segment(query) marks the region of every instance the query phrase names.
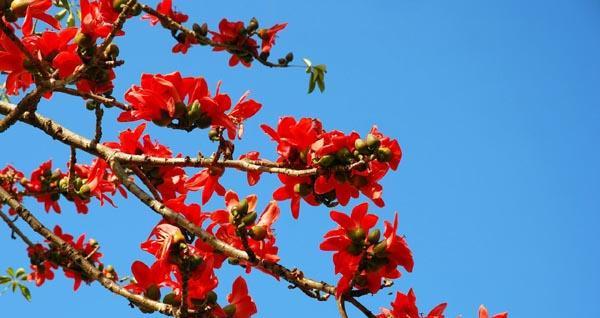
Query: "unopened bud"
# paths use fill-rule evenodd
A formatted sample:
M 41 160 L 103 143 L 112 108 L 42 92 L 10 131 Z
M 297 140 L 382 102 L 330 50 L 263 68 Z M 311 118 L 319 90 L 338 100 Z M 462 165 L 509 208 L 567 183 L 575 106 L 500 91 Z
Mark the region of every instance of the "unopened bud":
M 370 150 L 374 150 L 378 148 L 379 147 L 381 142 L 380 141 L 377 137 L 372 134 L 368 134 L 366 138 L 366 143 Z
M 166 295 L 165 295 L 163 299 L 163 303 L 173 306 L 176 306 L 180 304 L 180 302 L 175 293 L 170 293 Z
M 373 251 L 373 253 L 377 256 L 384 256 L 387 248 L 387 243 L 385 240 L 381 242 L 374 246 Z
M 352 230 L 348 231 L 347 230 L 347 235 L 352 241 L 356 242 L 360 242 L 364 241 L 366 237 L 366 233 L 364 229 L 361 227 L 359 227 Z
M 292 61 L 293 61 L 294 57 L 293 53 L 291 52 L 289 52 L 285 57 L 285 58 L 288 63 Z
M 368 146 L 366 142 L 360 138 L 355 140 L 355 147 L 357 151 L 361 154 L 368 154 L 369 152 Z
M 302 197 L 309 195 L 311 192 L 311 186 L 307 184 L 301 183 L 299 183 L 294 186 L 294 192 L 298 194 Z
M 235 208 L 240 214 L 244 215 L 248 212 L 249 204 L 246 198 L 243 199 L 238 202 L 238 203 L 235 207 Z
M 382 147 L 377 150 L 377 159 L 381 162 L 388 162 L 392 159 L 393 155 L 391 149 L 390 149 L 386 147 Z
M 248 32 L 251 33 L 257 30 L 259 26 L 258 20 L 257 19 L 253 17 L 250 21 L 246 29 L 247 29 Z
M 255 240 L 260 241 L 266 238 L 267 232 L 266 228 L 264 226 L 258 225 L 256 225 L 252 227 L 249 234 L 251 235 L 249 236 Z
M 214 291 L 209 291 L 206 296 L 206 302 L 209 304 L 215 304 L 217 302 L 218 296 Z
M 379 241 L 381 234 L 380 230 L 378 229 L 374 229 L 376 230 L 371 231 L 368 236 L 367 239 L 370 244 L 375 244 Z
M 148 287 L 144 293 L 145 296 L 150 299 L 157 301 L 159 300 L 161 295 L 160 290 L 157 285 L 152 285 Z
M 32 0 L 13 0 L 10 6 L 11 11 L 18 17 L 24 17 L 27 9 L 29 5 L 34 1 Z
M 208 133 L 208 136 L 211 141 L 219 141 L 220 137 L 219 136 L 219 131 L 216 129 L 215 128 L 211 128 Z
M 335 157 L 331 155 L 326 155 L 322 157 L 321 157 L 318 163 L 320 166 L 326 168 L 326 167 L 330 167 L 335 161 Z
M 251 225 L 256 221 L 257 217 L 257 213 L 254 211 L 252 211 L 242 218 L 242 223 L 245 225 Z

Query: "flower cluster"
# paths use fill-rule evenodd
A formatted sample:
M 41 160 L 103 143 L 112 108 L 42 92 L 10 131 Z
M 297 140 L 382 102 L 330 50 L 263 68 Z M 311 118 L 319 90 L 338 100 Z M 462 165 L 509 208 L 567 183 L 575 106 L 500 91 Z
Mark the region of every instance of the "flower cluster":
M 225 195 L 226 210 L 218 210 L 210 214 L 211 222 L 207 230 L 221 240 L 238 249 L 245 249 L 243 240 L 247 240 L 247 247 L 262 259 L 273 262 L 279 261 L 277 254 L 278 249 L 275 245 L 275 238 L 272 227 L 273 223 L 279 218 L 280 211 L 275 201 L 271 201 L 259 217 L 256 211 L 257 195 L 251 195 L 240 200 L 237 194 L 229 189 Z M 246 267 L 250 270 L 250 264 Z
M 271 49 L 275 43 L 275 39 L 278 32 L 284 29 L 288 23 L 277 24 L 268 29 L 259 29 L 258 21 L 253 18 L 247 26 L 241 21 L 232 22 L 226 19 L 222 19 L 219 24 L 219 32 L 209 31 L 212 35 L 212 41 L 218 44 L 212 49 L 215 51 L 221 51 L 225 50 L 232 54 L 228 65 L 235 66 L 239 63 L 249 68 L 254 58 L 259 55 L 258 50 L 258 45 L 257 40 L 252 37 L 256 35 L 262 40 L 260 57 L 265 60 L 269 55 Z
M 325 204 L 330 207 L 340 204 L 345 206 L 351 198 L 357 198 L 360 191 L 380 207 L 384 205 L 382 197 L 382 186 L 378 183 L 390 169 L 396 170 L 401 159 L 402 153 L 398 142 L 380 133 L 377 127 L 373 127 L 368 135 L 362 140 L 356 131 L 348 135 L 336 130 L 325 132 L 319 120 L 310 118 L 302 118 L 298 121 L 291 117 L 282 117 L 279 122 L 276 130 L 266 125 L 261 126 L 265 133 L 277 142 L 278 161 L 288 167 L 297 169 L 318 168 L 318 174 L 314 176 L 297 177 L 279 174 L 279 178 L 283 185 L 273 193 L 273 198 L 279 201 L 291 199 L 292 213 L 296 219 L 299 214 L 299 206 L 301 198 L 311 205 Z
M 23 173 L 12 166 L 8 164 L 6 167 L 0 170 L 0 186 L 14 198 L 21 203 L 23 198 L 23 193 L 19 192 L 16 184 L 22 184 L 23 181 L 26 181 Z M 12 207 L 8 210 L 10 215 L 15 215 L 16 211 Z M 2 203 L 0 203 L 0 207 L 2 207 Z
M 210 126 L 221 127 L 228 131 L 229 138 L 233 139 L 237 135 L 241 137 L 243 121 L 251 117 L 260 110 L 262 105 L 251 99 L 247 99 L 247 93 L 243 95 L 230 111 L 232 102 L 230 97 L 226 94 L 221 93 L 218 85 L 214 96 L 211 96 L 205 78 L 183 77 L 178 71 L 167 75 L 155 74 L 143 74 L 140 86 L 133 86 L 125 93 L 125 98 L 131 105 L 132 109 L 124 112 L 119 116 L 118 121 L 129 121 L 142 120 L 151 121 L 160 126 L 173 125 L 176 120 L 176 127 L 189 130 L 197 127 L 202 129 Z
M 128 129 L 120 133 L 119 138 L 119 142 L 108 142 L 104 144 L 128 154 L 146 154 L 144 155 L 166 158 L 172 158 L 172 151 L 167 147 L 155 141 L 153 142 L 148 134 L 143 135 L 146 126 L 145 122 L 134 129 L 135 130 Z M 141 166 L 140 168 L 148 178 L 151 183 L 160 193 L 163 199 L 167 200 L 174 199 L 180 194 L 186 194 L 188 189 L 184 186 L 187 178 L 183 169 L 179 167 L 157 166 L 159 167 L 145 166 Z
M 133 281 L 125 287 L 133 292 L 140 294 L 157 301 L 161 299 L 161 289 L 165 288 L 170 291 L 162 298 L 162 302 L 176 306 L 182 305 L 184 283 L 187 289 L 187 297 L 184 301 L 188 309 L 208 317 L 231 318 L 248 318 L 257 312 L 256 305 L 250 296 L 244 279 L 240 277 L 235 280 L 232 289 L 232 293 L 227 297 L 228 305 L 220 306 L 217 301 L 218 297 L 214 290 L 219 283 L 213 269 L 221 265 L 216 263 L 214 255 L 201 250 L 188 243 L 184 234 L 178 227 L 161 222 L 153 230 L 149 238 L 141 245 L 142 249 L 152 254 L 157 259 L 150 267 L 140 261 L 135 261 L 132 266 Z M 152 313 L 152 309 L 140 307 L 141 312 Z
M 25 178 L 23 174 L 11 166 L 6 167 L 0 171 L 0 186 L 15 196 L 20 201 L 25 196 L 31 196 L 44 205 L 46 212 L 53 210 L 58 213 L 62 211 L 58 202 L 61 196 L 74 203 L 79 213 L 87 213 L 90 200 L 93 196 L 103 205 L 105 201 L 113 205 L 112 197 L 118 191 L 126 198 L 126 193 L 119 185 L 117 178 L 110 171 L 106 162 L 101 159 L 95 159 L 91 165 L 75 164 L 74 169 L 74 175 L 70 177 L 68 173 L 64 173 L 59 169 L 52 170 L 52 160 L 44 162 L 32 172 L 30 178 Z M 24 191 L 18 191 L 16 184 L 23 186 Z M 15 215 L 15 211 L 11 209 L 8 214 Z
M 340 226 L 326 233 L 320 247 L 323 251 L 334 251 L 333 259 L 336 273 L 343 275 L 337 284 L 336 296 L 339 297 L 354 287 L 367 290 L 372 293 L 376 293 L 381 287 L 383 278 L 394 279 L 400 277 L 401 272 L 397 269 L 399 265 L 411 273 L 414 264 L 412 254 L 403 238 L 396 234 L 398 222 L 396 217 L 393 225 L 386 221 L 382 240 L 380 230 L 376 229 L 370 230 L 377 224 L 378 216 L 368 213 L 368 204 L 364 203 L 355 207 L 350 216 L 336 211 L 331 212 L 331 218 Z
M 74 290 L 78 289 L 82 282 L 91 283 L 94 279 L 86 275 L 81 269 L 78 264 L 71 262 L 68 256 L 63 254 L 60 248 L 46 241 L 47 246 L 40 244 L 36 244 L 28 248 L 28 253 L 31 263 L 31 268 L 32 272 L 29 274 L 28 279 L 35 282 L 37 286 L 41 286 L 45 281 L 54 279 L 54 275 L 53 271 L 62 266 L 65 276 L 74 280 Z M 73 236 L 63 232 L 59 226 L 56 226 L 53 231 L 55 235 L 71 246 L 87 259 L 93 265 L 103 269 L 104 267 L 100 260 L 103 254 L 98 251 L 99 247 L 98 242 L 93 239 L 86 240 L 84 233 L 75 241 Z M 112 273 L 112 270 L 107 271 Z

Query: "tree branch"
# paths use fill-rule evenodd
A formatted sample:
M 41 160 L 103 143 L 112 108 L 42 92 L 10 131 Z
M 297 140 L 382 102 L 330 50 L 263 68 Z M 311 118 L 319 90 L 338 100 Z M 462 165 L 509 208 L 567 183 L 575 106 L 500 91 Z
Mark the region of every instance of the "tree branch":
M 0 218 L 11 228 L 12 232 L 16 234 L 30 247 L 34 245 L 34 243 L 20 230 L 8 216 L 1 211 L 0 212 Z
M 130 301 L 138 305 L 158 311 L 166 315 L 174 316 L 175 312 L 172 306 L 159 302 L 151 300 L 141 295 L 132 293 L 114 282 L 103 275 L 103 273 L 92 264 L 82 255 L 69 244 L 61 239 L 48 229 L 23 206 L 0 186 L 0 200 L 5 202 L 14 209 L 23 220 L 36 232 L 55 245 L 64 252 L 66 256 L 76 264 L 91 278 L 97 281 L 103 286 L 110 291 L 126 298 Z

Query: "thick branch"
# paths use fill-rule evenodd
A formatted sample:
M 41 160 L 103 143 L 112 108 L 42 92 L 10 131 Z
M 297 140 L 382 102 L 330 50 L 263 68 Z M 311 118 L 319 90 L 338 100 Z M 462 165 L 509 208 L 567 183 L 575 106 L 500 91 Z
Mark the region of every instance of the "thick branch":
M 255 171 L 284 174 L 298 177 L 316 175 L 318 171 L 317 168 L 304 169 L 300 170 L 282 167 L 275 163 L 264 161 L 228 160 L 224 160 L 213 163 L 212 158 L 192 158 L 188 156 L 177 158 L 166 158 L 143 155 L 137 155 L 127 154 L 108 147 L 101 144 L 94 144 L 91 140 L 76 134 L 51 120 L 40 115 L 28 113 L 27 116 L 21 115 L 19 120 L 29 124 L 40 129 L 52 137 L 68 145 L 72 145 L 89 153 L 97 156 L 114 158 L 120 162 L 128 164 L 159 166 L 202 167 L 209 167 L 214 165 L 221 166 L 225 168 L 234 168 L 243 171 Z M 12 112 L 17 108 L 13 105 L 0 100 L 0 114 L 6 114 Z
M 93 265 L 82 255 L 69 244 L 56 235 L 48 229 L 23 206 L 0 186 L 0 200 L 5 202 L 14 209 L 23 220 L 36 232 L 55 245 L 63 251 L 65 255 L 81 268 L 89 277 L 97 281 L 103 286 L 110 291 L 126 298 L 130 301 L 138 305 L 158 311 L 164 314 L 173 316 L 175 312 L 172 306 L 151 300 L 141 295 L 135 294 L 125 289 L 103 275 L 103 273 Z
M 11 109 L 10 112 L 2 112 L 6 116 L 0 120 L 0 133 L 4 132 L 7 129 L 11 126 L 27 111 L 37 106 L 42 95 L 45 90 L 37 86 L 33 91 L 27 94 L 17 105 L 17 106 Z M 0 25 L 4 25 L 1 22 Z

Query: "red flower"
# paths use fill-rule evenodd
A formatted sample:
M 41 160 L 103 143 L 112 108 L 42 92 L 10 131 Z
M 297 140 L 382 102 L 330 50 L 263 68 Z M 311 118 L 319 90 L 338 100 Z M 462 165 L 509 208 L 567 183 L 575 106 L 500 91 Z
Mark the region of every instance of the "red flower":
M 283 184 L 280 188 L 276 189 L 273 193 L 273 199 L 279 201 L 290 200 L 292 216 L 296 219 L 299 217 L 300 199 L 304 199 L 308 203 L 313 206 L 318 206 L 319 204 L 315 199 L 314 195 L 311 190 L 311 179 L 308 177 L 293 177 L 279 173 L 278 177 Z
M 22 26 L 23 34 L 25 35 L 29 35 L 33 33 L 33 19 L 37 19 L 43 21 L 51 26 L 56 29 L 61 29 L 60 24 L 55 18 L 45 12 L 52 7 L 52 2 L 49 0 L 30 0 L 28 1 L 23 1 L 22 4 L 13 8 L 13 12 L 18 16 L 25 16 L 24 21 Z
M 185 238 L 178 227 L 165 223 L 160 223 L 156 226 L 155 226 L 147 240 L 141 244 L 141 249 L 154 255 L 160 262 L 168 262 L 169 253 L 173 244 L 184 242 Z
M 248 291 L 247 285 L 244 279 L 240 276 L 234 281 L 231 294 L 228 295 L 227 299 L 230 305 L 227 306 L 223 309 L 227 312 L 233 312 L 233 318 L 248 318 L 257 313 L 257 308 L 251 297 L 249 296 Z
M 24 64 L 25 58 L 23 54 L 10 38 L 3 33 L 0 33 L 0 71 L 7 73 L 6 82 L 6 93 L 10 95 L 18 95 L 20 89 L 24 91 L 33 83 L 33 77 L 25 68 Z
M 188 179 L 185 184 L 185 189 L 192 191 L 196 191 L 202 188 L 202 204 L 206 204 L 210 199 L 212 195 L 216 192 L 220 196 L 225 195 L 225 189 L 219 182 L 219 178 L 224 174 L 224 168 L 218 166 L 214 166 L 203 170 L 197 174 Z
M 133 86 L 125 93 L 125 98 L 132 106 L 132 110 L 123 112 L 117 120 L 122 121 L 148 120 L 162 126 L 170 124 L 177 119 L 177 125 L 183 128 L 206 128 L 211 125 L 225 128 L 228 132 L 229 138 L 234 139 L 237 131 L 241 137 L 242 122 L 252 116 L 261 108 L 261 104 L 251 99 L 246 100 L 247 94 L 243 95 L 230 113 L 224 113 L 232 107 L 231 98 L 226 94 L 220 94 L 220 83 L 219 83 L 214 97 L 211 96 L 204 78 L 182 77 L 179 71 L 165 75 L 157 74 L 142 74 L 141 86 Z
M 35 282 L 36 286 L 40 286 L 47 280 L 53 280 L 55 276 L 52 270 L 57 268 L 57 265 L 47 260 L 45 255 L 47 250 L 42 244 L 36 244 L 27 248 L 29 258 L 31 259 L 32 265 L 29 267 L 33 270 L 28 276 L 28 280 Z
M 82 64 L 81 59 L 77 53 L 77 44 L 71 43 L 77 32 L 77 28 L 68 28 L 58 32 L 47 31 L 42 33 L 41 36 L 34 36 L 24 39 L 25 42 L 30 42 L 32 47 L 32 51 L 39 51 L 43 57 L 51 63 L 53 67 L 59 71 L 60 78 L 65 78 L 73 73 L 76 67 Z
M 260 179 L 261 171 L 248 171 L 247 174 L 247 181 L 250 186 L 257 184 Z M 239 160 L 255 161 L 260 159 L 260 153 L 256 151 L 251 151 L 247 153 L 240 156 Z
M 131 269 L 132 273 L 135 279 L 136 280 L 124 287 L 134 293 L 141 294 L 145 292 L 150 288 L 154 286 L 154 287 L 158 288 L 162 286 L 164 282 L 167 278 L 159 262 L 155 262 L 151 267 L 149 267 L 141 261 L 136 261 L 132 264 Z
M 306 152 L 309 148 L 318 138 L 324 132 L 320 120 L 309 118 L 303 118 L 297 121 L 292 117 L 283 117 L 278 122 L 277 131 L 268 126 L 263 124 L 261 127 L 265 133 L 278 143 L 277 150 L 278 154 L 288 161 L 293 162 L 303 161 L 306 162 L 306 158 L 302 158 L 301 154 Z
M 176 198 L 163 201 L 166 206 L 174 211 L 183 215 L 187 220 L 200 227 L 204 221 L 208 218 L 207 214 L 201 212 L 201 208 L 199 204 L 194 204 L 186 205 L 185 203 L 186 195 L 182 195 Z
M 430 311 L 427 316 L 421 316 L 416 305 L 416 297 L 413 290 L 411 288 L 407 295 L 397 292 L 395 300 L 391 304 L 392 310 L 382 308 L 382 313 L 376 317 L 381 318 L 444 318 L 444 312 L 448 304 L 444 303 L 440 304 Z
M 236 22 L 231 22 L 226 19 L 222 19 L 219 24 L 219 33 L 211 31 L 209 32 L 213 35 L 212 40 L 217 43 L 224 45 L 222 46 L 215 46 L 212 51 L 221 51 L 226 50 L 232 54 L 232 55 L 229 61 L 229 66 L 234 66 L 241 62 L 245 67 L 250 67 L 253 56 L 257 54 L 257 44 L 255 40 L 247 36 L 244 31 L 245 30 L 244 23 L 240 21 Z
M 120 14 L 113 7 L 113 1 L 109 0 L 99 0 L 90 2 L 89 0 L 80 0 L 81 16 L 81 32 L 90 38 L 90 39 L 94 44 L 98 37 L 103 38 L 107 37 L 114 27 L 114 23 Z M 124 34 L 124 31 L 120 31 L 115 35 L 119 36 Z
M 270 51 L 272 47 L 275 43 L 276 34 L 287 26 L 287 22 L 282 24 L 277 24 L 272 27 L 269 29 L 260 29 L 258 32 L 259 37 L 262 39 L 262 52 L 270 52 Z
M 58 169 L 52 172 L 52 161 L 50 160 L 43 163 L 35 170 L 31 174 L 29 182 L 25 186 L 27 191 L 35 195 L 37 201 L 44 204 L 45 211 L 49 212 L 52 208 L 55 212 L 60 213 L 61 209 L 58 202 L 60 195 L 55 189 L 50 195 L 49 190 L 56 188 L 59 180 L 66 176 Z
M 278 249 L 275 245 L 275 237 L 272 228 L 273 224 L 279 218 L 280 210 L 275 201 L 271 201 L 256 221 L 256 207 L 257 199 L 256 195 L 252 195 L 248 196 L 244 199 L 247 205 L 241 209 L 238 195 L 234 191 L 230 190 L 225 194 L 226 210 L 219 210 L 212 213 L 211 218 L 212 223 L 208 226 L 207 231 L 214 233 L 217 238 L 239 249 L 244 249 L 240 235 L 240 231 L 246 231 L 243 232 L 252 251 L 259 257 L 268 261 L 275 262 L 280 261 L 277 255 Z M 251 215 L 255 215 L 253 219 L 249 219 Z M 249 264 L 246 271 L 250 270 Z M 214 229 L 218 227 L 216 234 Z
M 157 6 L 156 11 L 170 18 L 174 21 L 178 23 L 183 23 L 188 20 L 188 16 L 180 12 L 173 10 L 172 5 L 172 0 L 162 0 Z M 160 22 L 160 19 L 152 15 L 147 14 L 142 17 L 142 19 L 149 20 L 152 25 L 155 25 Z
M 487 318 L 489 317 L 488 310 L 482 304 L 479 308 L 479 318 Z M 506 318 L 508 317 L 508 313 L 506 312 L 501 312 L 503 313 L 496 314 L 491 317 L 493 318 Z
M 15 184 L 22 182 L 24 177 L 23 173 L 17 170 L 11 165 L 8 165 L 0 171 L 0 185 L 3 189 L 11 194 L 17 201 L 22 202 L 23 196 L 24 195 L 20 194 Z M 14 215 L 18 213 L 11 207 L 9 209 L 9 215 Z M 0 208 L 2 205 L 0 203 Z
M 194 299 L 201 300 L 205 299 L 207 294 L 218 286 L 218 279 L 214 272 L 214 261 L 212 256 L 203 256 L 201 264 L 194 269 L 190 274 L 188 282 L 188 297 L 187 301 L 190 306 L 194 306 L 193 301 Z M 178 267 L 173 267 L 174 275 L 176 280 L 167 282 L 168 286 L 173 288 L 173 291 L 180 300 L 182 295 L 182 290 L 181 288 L 183 280 Z
M 420 318 L 419 311 L 416 305 L 416 297 L 413 290 L 411 288 L 407 294 L 397 292 L 395 300 L 391 303 L 392 311 L 382 308 L 382 313 L 377 317 L 382 318 Z

